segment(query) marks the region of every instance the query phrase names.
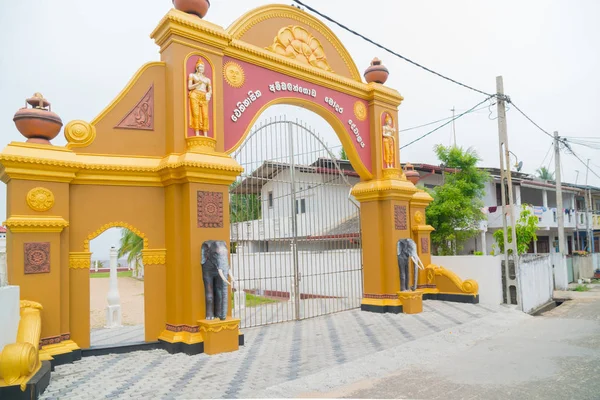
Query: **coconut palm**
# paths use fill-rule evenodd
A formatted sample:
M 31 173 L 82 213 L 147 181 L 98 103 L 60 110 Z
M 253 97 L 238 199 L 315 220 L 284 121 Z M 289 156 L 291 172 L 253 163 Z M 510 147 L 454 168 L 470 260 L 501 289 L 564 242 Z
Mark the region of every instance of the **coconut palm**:
M 122 228 L 121 232 L 120 247 L 118 251 L 118 257 L 120 258 L 127 254 L 127 261 L 129 265 L 134 264 L 135 274 L 137 276 L 139 276 L 139 270 L 142 264 L 141 259 L 142 261 L 143 239 L 137 235 L 133 232 L 126 228 Z
M 550 172 L 547 167 L 541 167 L 536 170 L 537 175 L 540 179 L 548 181 L 553 181 L 554 179 L 554 172 Z

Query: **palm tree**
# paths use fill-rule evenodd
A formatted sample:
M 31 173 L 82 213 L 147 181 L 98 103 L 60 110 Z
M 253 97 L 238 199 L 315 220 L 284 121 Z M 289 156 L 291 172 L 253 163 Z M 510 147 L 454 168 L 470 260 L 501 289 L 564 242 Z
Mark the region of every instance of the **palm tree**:
M 548 181 L 553 181 L 554 179 L 554 172 L 550 172 L 547 167 L 541 167 L 536 170 L 537 175 L 540 179 Z
M 141 253 L 143 249 L 143 239 L 137 235 L 133 232 L 126 228 L 122 228 L 121 232 L 120 247 L 118 251 L 118 257 L 120 258 L 127 254 L 127 260 L 128 264 L 134 263 L 135 269 L 135 275 L 139 277 L 139 269 L 141 265 L 142 254 Z

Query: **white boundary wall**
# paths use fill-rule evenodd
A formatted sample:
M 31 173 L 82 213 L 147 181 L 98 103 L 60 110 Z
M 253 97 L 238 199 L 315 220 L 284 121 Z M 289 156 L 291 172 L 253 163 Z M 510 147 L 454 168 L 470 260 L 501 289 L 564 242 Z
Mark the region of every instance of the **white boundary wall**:
M 553 290 L 554 284 L 553 279 L 552 262 L 549 255 L 524 255 L 519 262 L 522 311 L 528 313 L 549 302 L 553 299 Z
M 497 256 L 432 256 L 432 264 L 441 266 L 457 274 L 461 280 L 473 279 L 478 282 L 479 288 L 479 298 L 480 304 L 490 304 L 497 305 L 503 302 L 502 294 L 501 257 Z
M 20 319 L 20 288 L 17 286 L 5 286 L 0 288 L 0 353 L 7 344 L 15 343 Z
M 558 253 L 551 253 L 550 258 L 552 263 L 554 276 L 554 289 L 559 290 L 568 290 L 568 277 L 566 256 L 562 256 Z

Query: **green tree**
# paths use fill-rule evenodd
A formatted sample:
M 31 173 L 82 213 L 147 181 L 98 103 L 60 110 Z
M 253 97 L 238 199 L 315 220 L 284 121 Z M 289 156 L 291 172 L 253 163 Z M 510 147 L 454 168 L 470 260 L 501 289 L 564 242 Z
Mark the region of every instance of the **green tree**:
M 339 158 L 342 160 L 348 160 L 348 157 L 346 153 L 344 148 L 342 148 L 340 152 Z
M 518 255 L 526 254 L 529 248 L 529 244 L 536 240 L 537 240 L 536 232 L 538 228 L 538 224 L 539 220 L 537 216 L 534 215 L 529 207 L 524 207 L 521 212 L 519 218 L 515 224 L 516 231 L 517 249 Z M 501 253 L 504 253 L 504 237 L 503 230 L 497 230 L 492 234 Z M 509 243 L 512 243 L 512 226 L 507 226 L 507 238 Z M 509 249 L 509 253 L 512 254 L 512 249 Z
M 260 219 L 262 214 L 261 200 L 257 194 L 230 194 L 230 218 L 232 223 L 255 220 Z M 230 186 L 230 191 L 233 191 L 239 184 L 239 182 L 235 182 Z
M 489 181 L 489 174 L 485 171 L 477 168 L 476 165 L 480 160 L 476 152 L 471 148 L 464 150 L 460 147 L 436 145 L 435 151 L 443 166 L 454 171 L 445 173 L 445 180 L 443 184 L 434 188 L 430 193 L 435 200 L 426 209 L 427 221 L 436 229 L 431 235 L 432 243 L 440 255 L 454 254 L 463 247 L 464 243 L 478 233 L 479 222 L 485 218 L 482 212 L 485 183 Z
M 137 235 L 133 232 L 126 228 L 122 228 L 121 231 L 120 246 L 118 252 L 118 257 L 120 258 L 127 255 L 127 260 L 128 264 L 134 264 L 134 268 L 137 276 L 141 265 L 142 254 L 143 246 L 143 239 Z
M 541 167 L 536 170 L 537 177 L 539 178 L 548 181 L 552 181 L 555 179 L 554 176 L 554 172 L 550 172 L 547 167 Z

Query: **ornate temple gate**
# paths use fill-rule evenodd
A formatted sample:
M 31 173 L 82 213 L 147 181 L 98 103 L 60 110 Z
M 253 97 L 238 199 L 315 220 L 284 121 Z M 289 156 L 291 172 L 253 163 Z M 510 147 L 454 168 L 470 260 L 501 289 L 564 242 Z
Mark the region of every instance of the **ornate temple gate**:
M 316 133 L 303 124 L 282 118 L 269 120 L 255 126 L 245 141 L 232 155 L 245 171 L 230 188 L 231 244 L 231 264 L 236 277 L 238 294 L 245 292 L 244 296 L 234 296 L 233 316 L 241 319 L 241 327 L 249 327 L 317 316 L 360 307 L 362 296 L 362 267 L 359 205 L 350 195 L 350 190 L 360 179 L 347 160 L 339 160 Z
M 50 142 L 58 130 L 44 139 L 29 131 L 27 143 L 10 142 L 0 153 L 0 178 L 7 186 L 7 275 L 9 284 L 19 286 L 22 298 L 42 304 L 40 343 L 42 359 L 69 363 L 81 356 L 81 350 L 90 347 L 90 241 L 108 227 L 120 226 L 138 230 L 144 236 L 145 293 L 145 341 L 158 342 L 170 352 L 214 354 L 238 349 L 244 338 L 238 327 L 306 317 L 358 306 L 368 312 L 417 312 L 422 298 L 477 303 L 477 282 L 461 280 L 452 272 L 431 264 L 430 233 L 433 228 L 425 222 L 425 208 L 433 199 L 406 179 L 400 165 L 398 110 L 403 96 L 374 77 L 365 82 L 344 45 L 323 22 L 292 6 L 268 5 L 247 12 L 226 29 L 188 13 L 173 8 L 161 20 L 151 35 L 160 49 L 161 61 L 144 64 L 119 94 L 91 121 L 73 120 L 63 127 L 67 146 L 53 146 Z M 231 241 L 230 195 L 233 202 L 253 202 L 260 212 L 247 207 L 234 215 L 233 260 L 240 283 L 265 303 L 216 321 L 206 310 L 213 305 L 212 290 L 205 290 L 202 247 L 206 241 Z M 250 131 L 264 110 L 275 104 L 295 105 L 313 111 L 328 122 L 342 144 L 349 162 L 336 162 L 314 133 L 297 123 L 274 121 Z M 418 271 L 418 293 L 401 292 L 396 250 L 399 239 L 413 239 L 426 270 Z M 57 123 L 46 102 L 35 95 L 37 108 L 20 112 L 32 122 Z M 241 268 L 241 259 L 255 257 L 254 268 Z M 360 204 L 360 213 L 348 198 L 350 192 Z M 374 62 L 370 72 L 383 69 Z M 364 275 L 361 288 L 361 251 Z M 364 222 L 360 236 L 357 220 Z M 243 229 L 256 226 L 251 235 Z M 11 370 L 21 370 L 16 361 Z

